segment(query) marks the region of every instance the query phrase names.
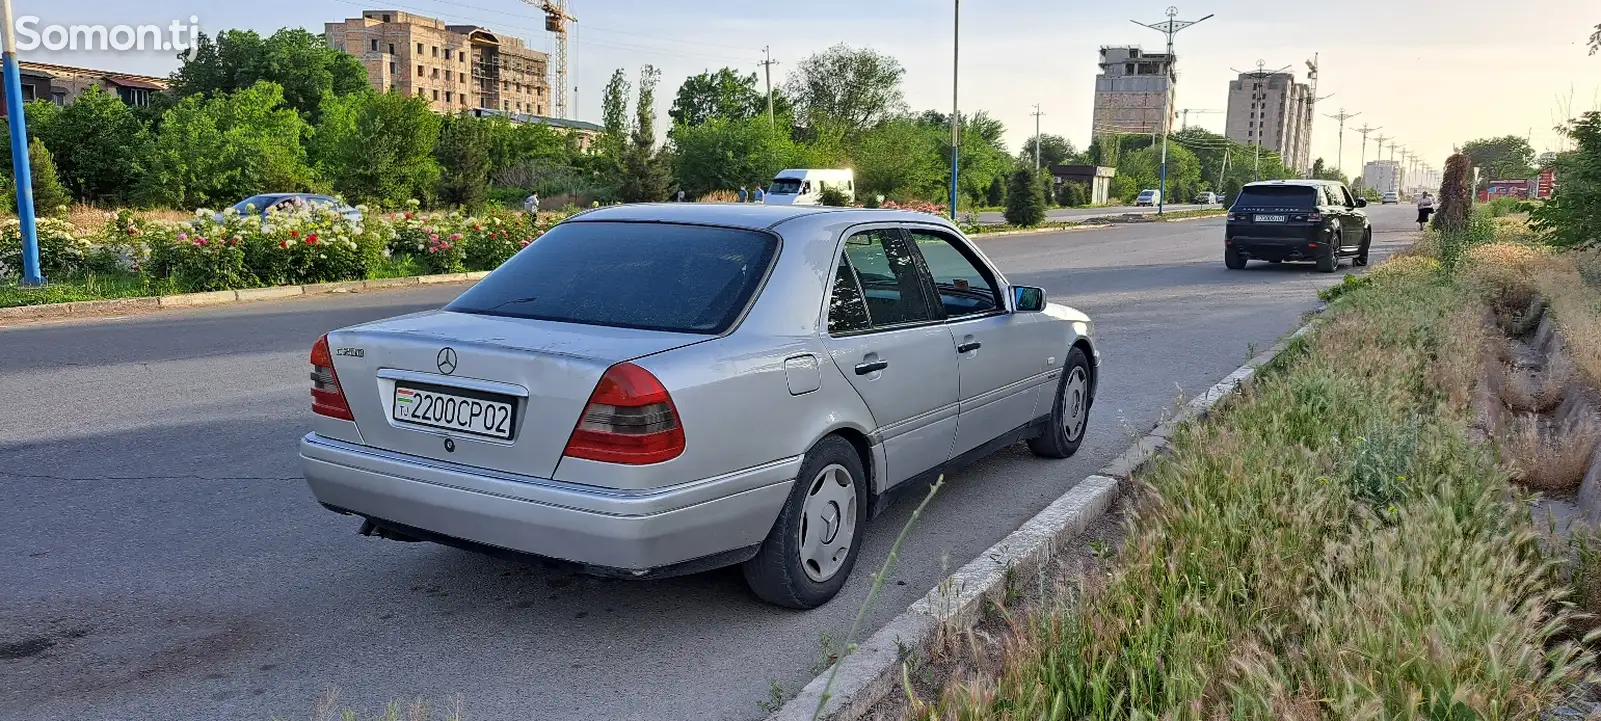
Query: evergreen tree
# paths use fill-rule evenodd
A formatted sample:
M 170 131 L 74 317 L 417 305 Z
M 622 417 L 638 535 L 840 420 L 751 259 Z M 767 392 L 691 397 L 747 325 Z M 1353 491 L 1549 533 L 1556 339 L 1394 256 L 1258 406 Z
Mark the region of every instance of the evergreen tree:
M 35 212 L 40 215 L 58 216 L 66 214 L 71 202 L 71 197 L 59 179 L 52 155 L 40 139 L 34 137 L 29 144 L 30 171 Z
M 1039 225 L 1045 218 L 1045 204 L 1042 183 L 1032 167 L 1023 166 L 1013 171 L 1008 187 L 1006 207 L 1004 215 L 1007 222 L 1015 226 L 1031 227 Z
M 1006 189 L 1005 182 L 1002 175 L 996 175 L 991 182 L 986 194 L 986 205 L 993 207 L 999 207 L 1005 202 L 1006 194 Z
M 655 147 L 654 128 L 654 89 L 660 77 L 660 71 L 649 64 L 642 68 L 636 103 L 636 118 L 630 142 L 623 152 L 622 173 L 619 195 L 624 202 L 660 202 L 667 198 L 670 188 L 671 178 L 668 166 L 661 152 Z

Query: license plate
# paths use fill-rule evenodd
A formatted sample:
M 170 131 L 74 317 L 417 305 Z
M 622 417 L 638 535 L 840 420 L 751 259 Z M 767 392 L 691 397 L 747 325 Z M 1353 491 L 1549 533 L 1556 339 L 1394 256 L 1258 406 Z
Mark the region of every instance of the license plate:
M 1267 215 L 1265 214 L 1258 214 L 1254 216 L 1254 222 L 1261 223 L 1282 223 L 1287 221 L 1287 216 L 1280 214 Z
M 514 428 L 513 417 L 515 406 L 509 397 L 456 389 L 448 390 L 401 385 L 397 385 L 394 392 L 393 417 L 397 421 L 448 430 L 509 440 L 513 437 Z

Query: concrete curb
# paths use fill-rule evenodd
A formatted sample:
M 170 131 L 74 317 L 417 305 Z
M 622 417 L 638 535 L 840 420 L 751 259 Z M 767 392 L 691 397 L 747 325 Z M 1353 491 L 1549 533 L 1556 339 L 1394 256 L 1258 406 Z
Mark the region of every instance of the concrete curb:
M 987 601 L 1004 596 L 1008 578 L 1033 573 L 1110 509 L 1124 483 L 1166 449 L 1174 433 L 1185 423 L 1202 419 L 1260 369 L 1314 327 L 1313 320 L 1250 360 L 1180 409 L 1175 416 L 1162 422 L 1096 475 L 1088 476 L 1012 533 L 938 584 L 935 588 L 882 627 L 843 658 L 820 715 L 816 713 L 833 667 L 823 672 L 767 719 L 771 721 L 809 721 L 815 717 L 824 721 L 857 721 L 899 685 L 900 667 L 908 653 L 927 651 L 942 627 L 970 625 L 980 617 Z
M 967 237 L 976 241 L 992 238 L 1037 235 L 1105 229 L 1113 225 L 1108 223 L 1095 223 L 1064 227 L 1042 228 L 984 233 L 968 234 Z
M 281 286 L 172 295 L 155 297 L 141 297 L 0 308 L 0 322 L 67 318 L 72 317 L 92 318 L 126 314 L 130 312 L 174 308 L 187 308 L 335 293 L 351 293 L 389 288 L 423 285 L 475 282 L 488 275 L 488 271 L 472 272 L 326 283 L 300 286 Z

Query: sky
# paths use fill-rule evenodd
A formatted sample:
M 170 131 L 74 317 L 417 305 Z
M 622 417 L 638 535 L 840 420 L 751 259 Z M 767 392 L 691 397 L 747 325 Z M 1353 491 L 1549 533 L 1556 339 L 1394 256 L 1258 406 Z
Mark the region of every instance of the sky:
M 1185 0 L 1177 19 L 1211 18 L 1178 34 L 1178 109 L 1226 110 L 1228 82 L 1241 70 L 1290 66 L 1304 80 L 1306 61 L 1317 55 L 1321 67 L 1313 155 L 1356 172 L 1362 139 L 1351 129 L 1368 123 L 1438 168 L 1456 145 L 1476 137 L 1528 135 L 1537 151 L 1561 149 L 1562 138 L 1552 129 L 1564 118 L 1601 106 L 1601 55 L 1588 56 L 1585 41 L 1601 19 L 1601 1 L 1547 0 L 1527 4 L 1484 0 L 1349 0 L 1340 3 Z M 913 110 L 952 106 L 953 0 L 702 0 L 678 2 L 635 0 L 567 0 L 579 22 L 570 42 L 579 119 L 599 120 L 600 90 L 614 69 L 623 68 L 633 79 L 647 62 L 663 71 L 658 103 L 663 116 L 684 77 L 723 66 L 759 73 L 763 47 L 771 47 L 775 86 L 803 57 L 839 43 L 870 47 L 896 57 L 905 67 L 904 93 Z M 966 0 L 961 7 L 957 85 L 962 112 L 985 111 L 1005 123 L 1013 152 L 1034 133 L 1034 104 L 1041 107 L 1040 129 L 1082 147 L 1089 142 L 1094 79 L 1100 46 L 1133 44 L 1162 51 L 1164 35 L 1131 22 L 1163 22 L 1168 2 L 1091 3 L 1080 0 Z M 54 24 L 167 24 L 195 17 L 204 32 L 243 27 L 267 33 L 289 24 L 314 30 L 370 9 L 398 9 L 517 35 L 535 49 L 552 49 L 539 11 L 520 0 L 404 0 L 381 5 L 352 0 L 275 0 L 270 3 L 200 0 L 14 0 L 16 17 L 36 16 L 38 28 Z M 165 76 L 179 64 L 171 53 L 157 51 L 112 53 L 39 50 L 20 53 L 23 59 Z M 1224 114 L 1192 112 L 1188 122 L 1221 132 Z M 1360 114 L 1346 123 L 1342 162 L 1339 123 L 1325 116 L 1343 111 Z

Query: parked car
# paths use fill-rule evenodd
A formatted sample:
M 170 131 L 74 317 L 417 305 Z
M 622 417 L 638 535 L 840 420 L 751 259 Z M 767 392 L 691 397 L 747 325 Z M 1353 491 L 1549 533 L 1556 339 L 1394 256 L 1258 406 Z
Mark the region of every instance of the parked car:
M 1161 203 L 1161 194 L 1159 190 L 1149 189 L 1141 191 L 1137 197 L 1134 205 L 1137 207 L 1148 206 L 1153 207 Z
M 1209 205 L 1221 203 L 1219 196 L 1215 193 L 1209 191 L 1200 193 L 1196 197 L 1194 202 L 1198 204 Z
M 816 607 L 835 596 L 856 562 L 866 523 L 897 495 L 1018 441 L 1045 458 L 1069 458 L 1082 444 L 1100 375 L 1093 323 L 1081 311 L 1049 302 L 1040 288 L 1012 284 L 957 227 L 934 215 L 907 211 L 778 206 L 663 204 L 614 206 L 581 213 L 556 226 L 442 309 L 331 331 L 311 351 L 313 425 L 299 445 L 302 470 L 316 499 L 331 511 L 363 518 L 362 533 L 568 561 L 591 573 L 643 580 L 741 563 L 749 587 L 766 602 L 798 608 Z
M 1320 272 L 1335 272 L 1340 258 L 1351 257 L 1354 266 L 1367 265 L 1372 233 L 1364 199 L 1355 197 L 1342 182 L 1321 180 L 1276 180 L 1246 184 L 1236 198 L 1226 221 L 1224 260 L 1228 269 L 1243 269 L 1251 258 L 1273 262 L 1296 260 L 1315 261 Z
M 1398 193 L 1393 191 L 1382 193 L 1381 200 L 1381 204 L 1397 204 L 1401 201 Z
M 332 196 L 308 193 L 270 193 L 252 196 L 233 205 L 230 210 L 242 215 L 253 214 L 265 217 L 269 212 L 290 210 L 298 204 L 307 204 L 317 207 L 325 207 L 335 209 L 353 223 L 361 223 L 363 214 L 357 209 Z M 225 217 L 225 213 L 218 213 L 215 217 L 219 222 Z

